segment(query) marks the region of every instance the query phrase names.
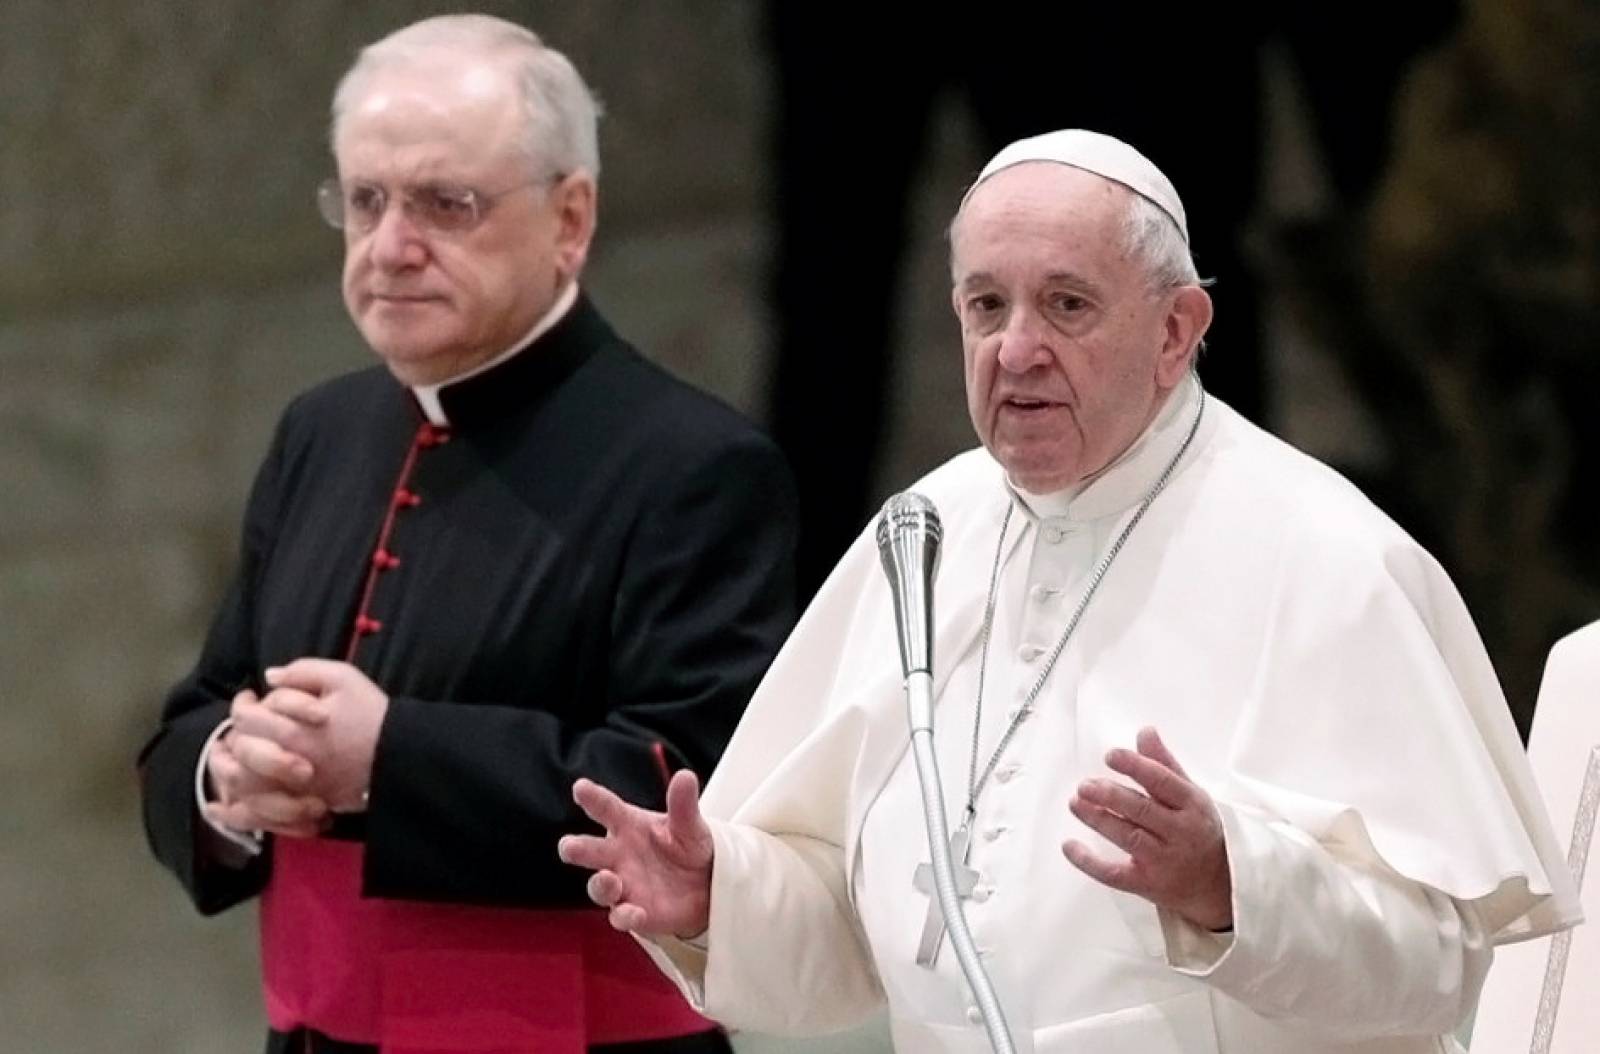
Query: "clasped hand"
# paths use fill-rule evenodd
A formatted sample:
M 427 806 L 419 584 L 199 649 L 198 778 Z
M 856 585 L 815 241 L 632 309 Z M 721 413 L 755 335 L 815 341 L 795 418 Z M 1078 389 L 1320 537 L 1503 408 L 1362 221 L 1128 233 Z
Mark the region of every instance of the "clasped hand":
M 231 704 L 232 728 L 213 745 L 206 764 L 216 799 L 204 807 L 212 822 L 238 831 L 257 830 L 298 837 L 312 837 L 327 827 L 332 812 L 357 811 L 363 807 L 379 733 L 389 699 L 365 674 L 349 664 L 323 659 L 302 659 L 264 672 L 268 692 L 263 698 L 248 690 L 237 693 Z

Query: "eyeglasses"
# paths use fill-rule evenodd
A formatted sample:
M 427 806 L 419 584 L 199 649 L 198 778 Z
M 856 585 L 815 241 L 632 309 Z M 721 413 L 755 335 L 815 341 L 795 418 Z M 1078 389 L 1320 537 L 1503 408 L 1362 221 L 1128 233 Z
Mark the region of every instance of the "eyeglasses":
M 485 193 L 469 187 L 449 184 L 424 184 L 400 188 L 399 194 L 401 209 L 415 226 L 429 233 L 455 234 L 473 230 L 498 200 L 516 191 L 537 184 L 525 182 L 494 194 Z M 330 177 L 317 187 L 318 209 L 323 219 L 332 227 L 359 235 L 370 233 L 379 223 L 387 211 L 390 192 L 380 184 L 358 181 L 345 185 Z

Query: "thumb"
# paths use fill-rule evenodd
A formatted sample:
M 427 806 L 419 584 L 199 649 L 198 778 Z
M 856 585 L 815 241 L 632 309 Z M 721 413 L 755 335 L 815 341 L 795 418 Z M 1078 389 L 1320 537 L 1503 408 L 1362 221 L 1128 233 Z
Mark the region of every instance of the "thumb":
M 668 829 L 674 840 L 681 844 L 697 845 L 704 841 L 706 834 L 706 826 L 699 805 L 699 780 L 691 770 L 683 769 L 673 775 L 667 790 L 666 801 Z

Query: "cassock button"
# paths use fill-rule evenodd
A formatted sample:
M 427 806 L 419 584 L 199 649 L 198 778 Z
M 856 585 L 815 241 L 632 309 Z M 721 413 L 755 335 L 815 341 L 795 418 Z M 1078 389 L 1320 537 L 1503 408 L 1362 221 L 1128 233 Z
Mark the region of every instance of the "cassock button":
M 1033 644 L 1022 644 L 1018 650 L 1018 658 L 1025 662 L 1032 662 L 1044 653 L 1044 648 Z
M 1008 829 L 1005 825 L 996 825 L 986 829 L 983 833 L 983 836 L 986 841 L 993 842 L 1000 838 Z
M 421 498 L 418 494 L 403 488 L 396 491 L 394 498 L 394 504 L 398 507 L 415 507 L 421 504 Z
M 400 560 L 385 550 L 380 549 L 374 553 L 372 562 L 378 570 L 383 571 L 394 569 L 400 565 Z
M 1043 603 L 1051 601 L 1061 594 L 1061 590 L 1057 588 L 1041 584 L 1034 586 L 1031 591 L 1031 597 L 1037 603 Z
M 1066 537 L 1066 530 L 1059 526 L 1054 524 L 1049 524 L 1044 527 L 1042 533 L 1043 538 L 1047 543 L 1052 545 L 1061 543 Z
M 977 885 L 973 889 L 970 895 L 971 901 L 981 904 L 987 901 L 990 897 L 992 893 L 991 887 L 984 885 Z
M 357 618 L 355 627 L 358 634 L 365 635 L 370 635 L 378 633 L 382 628 L 382 623 L 378 620 L 365 616 L 361 616 Z
M 995 775 L 996 781 L 1003 784 L 1010 782 L 1019 772 L 1021 766 L 1011 765 L 996 770 Z
M 970 1023 L 975 1025 L 983 1023 L 983 1019 L 981 1011 L 976 1005 L 969 1005 L 965 1012 L 966 1020 Z

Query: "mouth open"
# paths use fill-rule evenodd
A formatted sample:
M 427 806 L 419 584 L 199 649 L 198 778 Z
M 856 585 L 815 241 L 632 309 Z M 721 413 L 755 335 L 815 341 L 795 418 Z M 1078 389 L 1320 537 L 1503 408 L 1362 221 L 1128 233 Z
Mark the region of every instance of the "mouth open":
M 1005 399 L 1003 405 L 1006 409 L 1023 413 L 1038 413 L 1061 407 L 1062 403 L 1050 400 L 1022 397 L 1018 396 Z

